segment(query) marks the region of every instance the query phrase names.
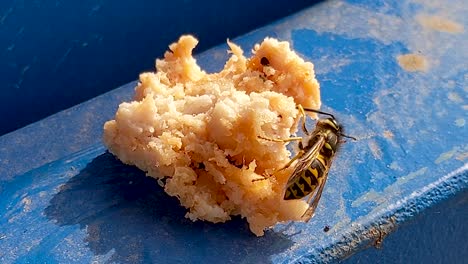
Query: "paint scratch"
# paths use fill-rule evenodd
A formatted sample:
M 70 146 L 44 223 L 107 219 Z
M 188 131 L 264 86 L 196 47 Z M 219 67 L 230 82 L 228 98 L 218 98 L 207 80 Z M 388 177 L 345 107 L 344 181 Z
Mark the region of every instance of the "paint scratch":
M 65 61 L 69 55 L 72 49 L 72 47 L 69 47 L 62 57 L 59 59 L 53 70 L 53 72 L 57 72 L 59 68 Z
M 382 155 L 383 155 L 382 151 L 379 146 L 375 140 L 370 140 L 368 144 L 369 148 L 370 149 L 372 154 L 375 159 L 382 159 Z
M 401 186 L 420 176 L 424 175 L 428 170 L 427 166 L 404 176 L 399 177 L 394 183 L 388 186 L 381 192 L 377 192 L 373 189 L 371 189 L 367 192 L 362 195 L 352 202 L 352 207 L 357 207 L 361 206 L 364 202 L 373 202 L 377 204 L 375 210 L 380 209 L 386 207 L 387 201 L 391 201 L 391 198 L 397 196 L 401 193 Z

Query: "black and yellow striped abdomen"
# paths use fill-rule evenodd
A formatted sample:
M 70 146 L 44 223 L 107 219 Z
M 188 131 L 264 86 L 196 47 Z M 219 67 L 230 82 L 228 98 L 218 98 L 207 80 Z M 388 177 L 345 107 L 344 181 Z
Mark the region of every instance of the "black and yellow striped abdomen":
M 290 182 L 286 188 L 284 198 L 286 200 L 299 199 L 303 198 L 313 192 L 322 182 L 327 174 L 332 160 L 337 148 L 338 142 L 338 137 L 332 130 L 324 130 L 321 135 L 326 139 L 323 145 L 311 162 L 309 167 L 305 169 L 291 182 Z M 316 139 L 311 138 L 311 141 Z

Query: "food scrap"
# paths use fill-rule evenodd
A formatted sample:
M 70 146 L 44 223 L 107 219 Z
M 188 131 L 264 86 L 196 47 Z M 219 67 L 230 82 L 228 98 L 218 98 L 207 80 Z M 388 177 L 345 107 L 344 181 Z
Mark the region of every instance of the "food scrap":
M 191 53 L 198 42 L 193 36 L 182 36 L 177 43 L 171 44 L 163 59 L 156 60 L 156 72 L 142 73 L 136 87 L 134 100 L 120 104 L 114 119 L 104 124 L 104 142 L 108 149 L 124 163 L 137 166 L 151 177 L 158 179 L 167 194 L 177 197 L 183 206 L 188 209 L 186 216 L 192 220 L 204 220 L 216 223 L 228 221 L 232 216 L 240 215 L 248 221 L 251 231 L 259 236 L 264 235 L 264 230 L 280 222 L 300 219 L 308 204 L 302 200 L 283 200 L 285 186 L 294 168 L 287 168 L 266 179 L 263 175 L 271 174 L 289 162 L 291 154 L 284 144 L 263 140 L 258 137 L 287 139 L 296 132 L 300 115 L 297 105 L 312 109 L 320 109 L 320 88 L 315 76 L 313 64 L 305 61 L 292 51 L 288 43 L 269 38 L 254 46 L 253 55 L 249 58 L 245 57 L 240 47 L 228 41 L 231 55 L 224 67 L 219 73 L 208 74 L 200 68 Z

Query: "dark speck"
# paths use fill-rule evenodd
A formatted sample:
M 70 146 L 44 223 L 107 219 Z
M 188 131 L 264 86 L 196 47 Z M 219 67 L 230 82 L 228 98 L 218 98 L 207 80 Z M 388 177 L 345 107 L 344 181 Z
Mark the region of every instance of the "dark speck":
M 270 64 L 268 59 L 266 57 L 262 57 L 260 61 L 260 63 L 264 66 L 269 66 L 269 64 Z
M 243 164 L 236 164 L 235 160 L 229 155 L 227 157 L 229 163 L 234 166 L 238 168 L 242 168 L 243 166 Z
M 324 232 L 328 232 L 330 229 L 331 228 L 327 225 L 328 226 L 325 226 L 323 230 Z

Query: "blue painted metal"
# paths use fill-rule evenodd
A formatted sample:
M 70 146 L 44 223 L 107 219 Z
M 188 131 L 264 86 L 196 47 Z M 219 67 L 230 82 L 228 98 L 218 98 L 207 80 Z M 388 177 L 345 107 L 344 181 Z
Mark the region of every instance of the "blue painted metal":
M 463 192 L 424 211 L 421 214 L 398 226 L 397 230 L 386 237 L 382 246 L 378 248 L 372 247 L 368 250 L 360 251 L 345 261 L 346 264 L 363 263 L 466 263 L 466 255 L 468 251 L 468 244 L 465 243 L 468 230 L 467 219 L 468 221 L 468 191 Z
M 158 1 L 151 0 L 141 1 L 136 4 L 131 1 L 121 0 L 40 1 L 28 0 L 19 1 L 1 0 L 0 5 L 0 80 L 2 87 L 0 91 L 0 115 L 4 117 L 0 130 L 1 135 L 89 99 L 135 79 L 141 71 L 152 69 L 154 64 L 154 58 L 159 57 L 166 51 L 167 45 L 182 34 L 189 32 L 203 40 L 197 50 L 201 51 L 223 42 L 229 37 L 237 36 L 306 7 L 315 1 L 308 2 L 299 0 L 278 1 L 272 6 L 268 0 L 249 1 L 245 0 L 224 2 L 215 0 L 202 1 L 186 0 Z M 217 30 L 220 26 L 224 30 Z
M 247 50 L 267 35 L 290 41 L 293 48 L 306 58 L 313 61 L 322 89 L 324 109 L 337 115 L 349 133 L 360 140 L 345 143 L 335 162 L 315 217 L 308 223 L 280 224 L 261 238 L 252 236 L 241 218 L 225 224 L 193 223 L 183 218 L 184 210 L 176 206 L 177 202 L 163 194 L 157 185 L 140 172 L 117 161 L 98 143 L 103 120 L 109 118 L 120 100 L 131 97 L 132 87 L 127 85 L 79 106 L 0 138 L 1 185 L 0 216 L 0 259 L 1 263 L 18 262 L 194 262 L 223 260 L 229 262 L 325 262 L 343 259 L 364 248 L 379 243 L 390 233 L 404 223 L 422 223 L 417 217 L 427 217 L 429 231 L 446 228 L 443 218 L 466 222 L 467 213 L 466 198 L 468 186 L 467 141 L 467 78 L 466 61 L 468 57 L 465 28 L 468 24 L 467 9 L 462 0 L 439 4 L 432 1 L 387 1 L 364 4 L 355 1 L 328 1 L 236 39 Z M 197 56 L 201 64 L 210 71 L 219 70 L 226 57 L 226 45 L 221 45 Z M 410 53 L 424 57 L 428 65 L 421 71 L 406 71 L 398 63 L 398 56 Z M 456 194 L 459 212 L 452 217 L 432 217 L 430 208 L 447 208 L 445 201 Z M 458 259 L 462 261 L 468 256 L 461 240 L 457 245 L 448 245 L 446 249 L 458 251 Z M 394 253 L 405 252 L 406 244 L 400 240 Z M 420 256 L 421 262 L 431 262 L 431 254 Z M 367 259 L 359 252 L 350 262 Z M 439 19 L 437 25 L 431 23 L 430 17 Z M 417 239 L 430 239 L 421 234 Z M 327 233 L 323 231 L 325 226 L 331 227 Z M 45 146 L 50 139 L 52 146 Z

